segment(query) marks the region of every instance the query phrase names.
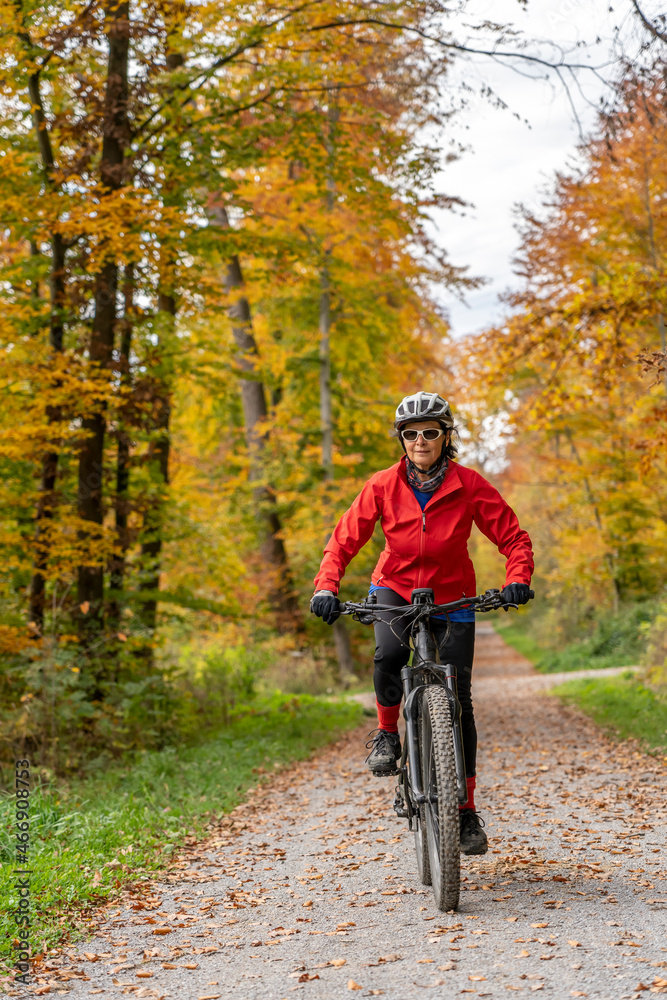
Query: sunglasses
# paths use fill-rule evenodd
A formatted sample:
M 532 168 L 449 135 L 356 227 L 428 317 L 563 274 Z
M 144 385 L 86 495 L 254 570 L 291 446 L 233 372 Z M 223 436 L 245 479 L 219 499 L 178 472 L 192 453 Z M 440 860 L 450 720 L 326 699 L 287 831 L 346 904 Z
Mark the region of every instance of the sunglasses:
M 434 441 L 438 440 L 440 436 L 444 435 L 445 431 L 441 428 L 428 428 L 423 430 L 409 429 L 401 431 L 401 436 L 404 441 L 413 442 L 417 441 L 418 437 L 421 435 L 425 441 Z

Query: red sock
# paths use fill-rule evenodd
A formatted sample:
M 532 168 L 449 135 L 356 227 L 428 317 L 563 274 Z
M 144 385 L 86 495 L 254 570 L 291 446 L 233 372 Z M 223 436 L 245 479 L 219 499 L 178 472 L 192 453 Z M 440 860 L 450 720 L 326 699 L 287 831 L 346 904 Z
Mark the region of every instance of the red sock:
M 398 728 L 397 724 L 400 713 L 400 703 L 394 706 L 386 707 L 379 704 L 376 699 L 377 710 L 378 714 L 379 728 L 387 732 L 398 733 Z
M 464 806 L 459 805 L 459 809 L 471 809 L 475 810 L 474 796 L 476 784 L 476 775 L 466 777 L 468 798 L 466 805 Z

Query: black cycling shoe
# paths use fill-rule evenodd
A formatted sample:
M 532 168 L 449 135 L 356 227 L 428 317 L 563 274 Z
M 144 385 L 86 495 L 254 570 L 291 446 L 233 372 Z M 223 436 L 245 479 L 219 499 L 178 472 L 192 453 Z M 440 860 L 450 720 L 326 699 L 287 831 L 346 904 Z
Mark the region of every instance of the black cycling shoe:
M 382 729 L 375 730 L 376 735 L 365 746 L 371 750 L 365 762 L 373 774 L 377 776 L 388 776 L 397 774 L 396 762 L 401 756 L 401 746 L 399 734 L 388 732 Z M 373 732 L 368 735 L 373 736 Z
M 478 855 L 485 854 L 488 849 L 488 839 L 482 827 L 484 822 L 474 809 L 462 809 L 460 813 L 460 852 L 465 855 Z

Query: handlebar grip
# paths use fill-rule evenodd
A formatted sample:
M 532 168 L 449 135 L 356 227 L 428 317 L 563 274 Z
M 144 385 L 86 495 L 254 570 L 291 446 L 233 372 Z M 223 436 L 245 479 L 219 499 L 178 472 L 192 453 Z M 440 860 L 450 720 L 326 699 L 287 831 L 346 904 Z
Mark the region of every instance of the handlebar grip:
M 531 589 L 529 592 L 529 599 L 533 599 L 535 598 L 535 594 L 534 590 Z

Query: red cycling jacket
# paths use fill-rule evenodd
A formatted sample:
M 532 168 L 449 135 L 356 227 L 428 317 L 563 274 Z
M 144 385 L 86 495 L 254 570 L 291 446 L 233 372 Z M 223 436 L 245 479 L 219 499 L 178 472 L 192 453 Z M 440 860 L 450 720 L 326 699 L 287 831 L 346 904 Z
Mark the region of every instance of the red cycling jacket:
M 520 527 L 516 514 L 492 485 L 475 471 L 451 461 L 443 482 L 428 501 L 423 512 L 407 480 L 404 456 L 397 464 L 372 476 L 338 523 L 326 547 L 315 583 L 316 590 L 326 589 L 337 593 L 347 565 L 371 537 L 376 523 L 379 519 L 387 542 L 372 575 L 372 583 L 391 588 L 409 602 L 413 588 L 432 587 L 437 604 L 476 594 L 475 571 L 466 546 L 474 522 L 506 558 L 506 582 L 530 583 L 534 564 L 530 536 Z

